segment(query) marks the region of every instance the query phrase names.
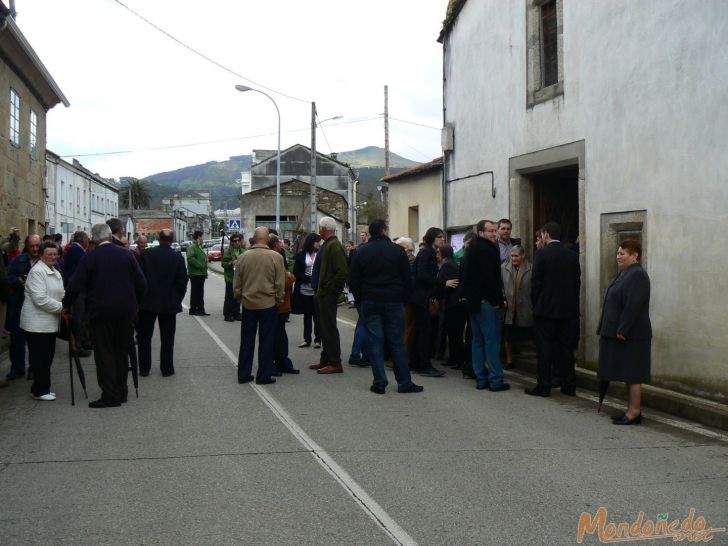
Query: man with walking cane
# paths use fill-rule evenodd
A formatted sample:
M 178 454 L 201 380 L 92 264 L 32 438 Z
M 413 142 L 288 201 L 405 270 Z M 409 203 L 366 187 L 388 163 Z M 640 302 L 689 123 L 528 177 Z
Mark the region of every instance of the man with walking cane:
M 69 310 L 81 292 L 85 292 L 88 304 L 87 313 L 91 326 L 98 383 L 102 393 L 99 399 L 88 404 L 90 408 L 118 407 L 127 401 L 127 388 L 129 344 L 133 331 L 133 320 L 138 310 L 138 304 L 146 289 L 146 280 L 132 253 L 127 249 L 111 244 L 111 230 L 107 224 L 97 224 L 92 227 L 91 236 L 97 247 L 81 261 L 68 287 L 62 302 L 65 314 L 69 314 Z

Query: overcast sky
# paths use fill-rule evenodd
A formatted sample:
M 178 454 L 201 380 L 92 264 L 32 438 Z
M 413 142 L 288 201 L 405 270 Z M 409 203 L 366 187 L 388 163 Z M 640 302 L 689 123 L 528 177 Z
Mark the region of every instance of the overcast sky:
M 122 0 L 124 4 L 181 41 L 245 78 L 238 77 L 195 55 L 134 15 L 115 0 L 16 0 L 17 23 L 70 102 L 69 109 L 60 104 L 48 113 L 47 148 L 63 156 L 76 157 L 83 165 L 105 177 L 135 176 L 139 177 L 266 148 L 275 149 L 277 124 L 274 105 L 260 93 L 235 91 L 236 83 L 260 88 L 273 96 L 281 111 L 282 149 L 299 142 L 310 146 L 310 101 L 316 101 L 320 121 L 341 114 L 342 119 L 323 123 L 324 131 L 318 130 L 317 148 L 324 153 L 346 151 L 370 145 L 383 146 L 383 86 L 389 85 L 389 117 L 439 128 L 442 120 L 442 48 L 436 41 L 448 0 L 316 0 L 305 2 L 298 0 L 235 1 L 229 0 Z M 440 131 L 390 120 L 390 150 L 415 161 L 427 161 L 440 155 Z M 133 153 L 83 156 L 129 150 Z M 301 100 L 297 100 L 269 91 L 263 86 Z

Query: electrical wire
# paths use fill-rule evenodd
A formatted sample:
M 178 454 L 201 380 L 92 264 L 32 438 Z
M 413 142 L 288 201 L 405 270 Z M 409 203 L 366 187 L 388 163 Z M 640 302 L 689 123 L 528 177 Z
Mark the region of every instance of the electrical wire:
M 397 118 L 390 116 L 389 119 L 393 121 L 397 121 L 398 122 L 422 127 L 426 128 L 440 131 L 442 128 L 440 127 L 436 127 L 428 125 L 410 121 Z
M 333 151 L 331 147 L 323 127 L 320 120 L 317 112 L 315 112 L 316 122 L 316 126 L 321 129 L 321 131 L 323 135 L 330 153 L 334 152 Z
M 281 96 L 301 102 L 310 103 L 312 101 L 293 96 L 276 90 L 266 86 L 242 75 L 229 68 L 201 52 L 188 45 L 168 32 L 158 26 L 119 0 L 113 0 L 118 4 L 153 28 L 196 55 L 229 73 L 256 86 Z
M 73 153 L 59 154 L 60 158 L 83 157 L 90 157 L 112 155 L 121 155 L 125 154 L 146 152 L 159 151 L 209 145 L 271 136 L 275 136 L 277 132 L 272 132 L 224 139 L 190 143 L 160 146 L 140 149 L 133 149 L 98 152 L 77 154 Z M 373 116 L 350 120 L 348 121 L 330 125 L 328 127 L 366 122 L 379 119 L 381 116 Z M 311 130 L 309 128 L 300 128 L 296 129 L 284 131 L 282 133 L 293 133 Z

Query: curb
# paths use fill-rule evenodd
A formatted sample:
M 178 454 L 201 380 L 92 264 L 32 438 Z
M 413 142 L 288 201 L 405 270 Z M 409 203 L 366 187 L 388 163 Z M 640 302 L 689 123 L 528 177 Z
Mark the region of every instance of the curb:
M 658 410 L 671 415 L 696 422 L 706 426 L 728 431 L 728 405 L 662 388 L 650 385 L 643 385 L 642 403 L 646 407 Z M 598 393 L 599 389 L 599 383 L 595 371 L 578 366 L 576 366 L 576 381 L 577 387 Z M 524 372 L 535 377 L 537 369 L 535 353 L 526 353 L 514 356 L 514 360 L 518 365 L 514 368 L 519 372 Z M 620 383 L 611 386 L 607 396 L 626 401 L 626 395 Z

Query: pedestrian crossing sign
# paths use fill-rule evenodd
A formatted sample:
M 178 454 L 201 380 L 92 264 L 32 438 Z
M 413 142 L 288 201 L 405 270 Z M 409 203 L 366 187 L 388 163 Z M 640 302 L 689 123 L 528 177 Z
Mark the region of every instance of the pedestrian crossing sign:
M 228 229 L 231 230 L 240 230 L 241 226 L 241 220 L 231 219 L 229 220 L 228 221 Z

